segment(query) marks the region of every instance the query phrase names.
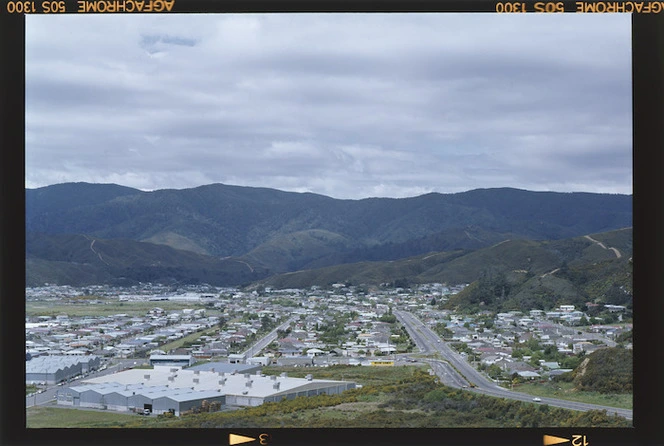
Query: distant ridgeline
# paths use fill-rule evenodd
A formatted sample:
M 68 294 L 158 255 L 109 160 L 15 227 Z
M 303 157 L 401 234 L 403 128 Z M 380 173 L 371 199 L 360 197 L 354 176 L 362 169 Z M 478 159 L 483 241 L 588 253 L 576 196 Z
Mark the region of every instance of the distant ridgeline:
M 630 195 L 536 192 L 506 188 L 476 190 L 453 194 L 433 193 L 405 199 L 373 198 L 358 200 L 340 200 L 316 194 L 214 184 L 190 189 L 146 192 L 113 184 L 70 183 L 26 190 L 26 270 L 28 287 L 47 283 L 76 285 L 148 282 L 225 285 L 245 285 L 259 281 L 272 286 L 303 287 L 348 281 L 357 284 L 447 282 L 473 282 L 482 277 L 500 288 L 500 299 L 510 298 L 514 290 L 497 283 L 514 281 L 514 274 L 539 280 L 558 294 L 567 288 L 551 283 L 562 279 L 577 286 L 629 265 L 632 247 L 632 199 Z M 490 305 L 491 296 L 474 296 L 478 304 Z

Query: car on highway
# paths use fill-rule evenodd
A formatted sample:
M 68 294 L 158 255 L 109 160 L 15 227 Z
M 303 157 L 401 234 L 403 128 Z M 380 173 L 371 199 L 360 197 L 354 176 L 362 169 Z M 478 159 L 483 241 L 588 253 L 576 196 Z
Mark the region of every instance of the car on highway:
M 536 402 L 540 402 L 542 401 L 541 398 L 537 397 L 533 398 L 533 401 Z

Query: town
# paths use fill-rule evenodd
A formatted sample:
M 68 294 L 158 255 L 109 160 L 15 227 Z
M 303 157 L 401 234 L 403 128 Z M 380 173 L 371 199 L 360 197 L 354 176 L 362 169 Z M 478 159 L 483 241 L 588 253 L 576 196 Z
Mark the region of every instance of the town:
M 26 289 L 26 386 L 31 390 L 26 399 L 27 406 L 37 404 L 39 394 L 51 388 L 53 401 L 61 405 L 129 410 L 148 415 L 168 412 L 175 415 L 203 407 L 250 406 L 302 395 L 335 394 L 363 384 L 354 382 L 316 379 L 316 368 L 338 365 L 391 366 L 426 363 L 426 358 L 394 313 L 406 310 L 441 337 L 472 366 L 506 388 L 518 381 L 549 379 L 572 370 L 585 354 L 617 344 L 632 329 L 626 307 L 605 304 L 601 317 L 592 317 L 569 304 L 553 309 L 528 309 L 499 313 L 458 314 L 444 307 L 445 301 L 468 285 L 425 284 L 410 288 L 387 286 L 367 287 L 338 283 L 326 287 L 280 290 L 261 288 L 250 291 L 201 285 L 174 287 L 148 283 L 127 288 L 103 285 L 81 288 L 53 286 Z M 268 377 L 260 372 L 263 366 L 308 367 L 308 378 Z M 108 405 L 105 401 L 118 392 L 125 393 L 123 404 Z M 129 398 L 140 393 L 140 403 L 129 403 Z M 97 395 L 86 404 L 85 391 Z M 169 400 L 160 406 L 160 398 Z

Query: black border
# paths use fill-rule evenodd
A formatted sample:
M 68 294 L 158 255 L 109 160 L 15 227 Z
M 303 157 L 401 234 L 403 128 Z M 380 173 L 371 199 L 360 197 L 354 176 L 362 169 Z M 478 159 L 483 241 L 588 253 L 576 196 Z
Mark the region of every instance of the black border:
M 635 324 L 634 409 L 634 428 L 622 429 L 563 428 L 543 429 L 312 429 L 289 429 L 269 430 L 273 445 L 359 444 L 465 444 L 541 445 L 543 434 L 569 437 L 573 434 L 586 434 L 590 445 L 664 445 L 663 374 L 662 361 L 664 350 L 660 344 L 664 339 L 664 259 L 663 242 L 664 218 L 662 204 L 664 197 L 664 87 L 664 12 L 659 14 L 633 14 L 632 18 L 634 249 Z M 25 19 L 23 15 L 11 15 L 1 11 L 0 16 L 0 157 L 0 210 L 2 217 L 0 221 L 0 328 L 2 363 L 0 370 L 1 396 L 0 445 L 47 444 L 147 444 L 228 445 L 228 432 L 252 436 L 264 432 L 256 429 L 235 430 L 215 429 L 168 430 L 126 429 L 26 429 L 23 385 L 24 365 L 24 342 L 25 245 L 25 165 Z M 174 12 L 414 12 L 456 11 L 473 12 L 493 11 L 495 2 L 483 0 L 429 1 L 387 1 L 311 0 L 306 2 L 238 0 L 177 0 Z

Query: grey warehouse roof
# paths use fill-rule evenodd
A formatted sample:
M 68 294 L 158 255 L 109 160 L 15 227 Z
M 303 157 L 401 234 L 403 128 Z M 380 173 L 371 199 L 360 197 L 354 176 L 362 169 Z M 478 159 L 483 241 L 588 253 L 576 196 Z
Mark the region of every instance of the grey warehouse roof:
M 87 363 L 93 360 L 97 360 L 98 357 L 93 355 L 89 356 L 61 356 L 42 356 L 36 357 L 26 362 L 26 373 L 52 373 L 65 368 L 73 366 L 79 363 Z
M 259 365 L 247 364 L 233 364 L 225 362 L 210 362 L 208 363 L 200 364 L 195 366 L 189 367 L 185 370 L 211 371 L 218 372 L 233 373 L 235 370 L 239 373 L 245 373 L 248 371 L 252 371 L 257 370 L 261 367 Z
M 143 383 L 146 389 L 150 386 L 167 386 L 171 390 L 184 389 L 191 391 L 209 391 L 220 392 L 216 395 L 241 395 L 261 398 L 287 393 L 297 392 L 351 384 L 345 381 L 318 380 L 303 378 L 292 378 L 284 376 L 271 376 L 243 374 L 228 375 L 222 372 L 200 371 L 195 371 L 188 369 L 179 369 L 172 371 L 167 367 L 159 367 L 152 370 L 142 369 L 133 369 L 109 375 L 89 379 L 84 382 L 88 384 L 101 384 L 113 381 L 125 385 Z
M 93 391 L 101 395 L 108 395 L 112 393 L 117 393 L 126 396 L 141 396 L 150 399 L 168 398 L 172 400 L 181 402 L 186 401 L 217 397 L 223 395 L 219 391 L 203 390 L 193 390 L 190 388 L 170 388 L 166 386 L 152 386 L 134 385 L 128 386 L 114 382 L 109 383 L 95 384 L 88 384 L 80 386 L 73 386 L 68 389 L 79 394 L 88 391 Z

